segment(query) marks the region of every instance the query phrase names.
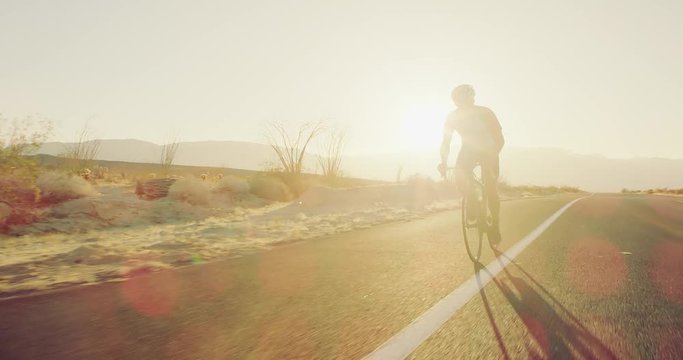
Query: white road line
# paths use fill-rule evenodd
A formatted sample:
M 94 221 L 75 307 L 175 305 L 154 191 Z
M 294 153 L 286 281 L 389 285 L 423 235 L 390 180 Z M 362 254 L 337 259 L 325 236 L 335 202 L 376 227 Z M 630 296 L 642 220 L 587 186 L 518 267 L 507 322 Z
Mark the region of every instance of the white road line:
M 484 287 L 505 267 L 552 224 L 570 207 L 578 201 L 587 197 L 583 197 L 572 201 L 557 211 L 541 224 L 503 254 L 486 266 L 487 271 L 479 271 L 451 293 L 441 300 L 406 327 L 364 358 L 368 360 L 382 359 L 404 359 L 437 330 L 463 306 Z

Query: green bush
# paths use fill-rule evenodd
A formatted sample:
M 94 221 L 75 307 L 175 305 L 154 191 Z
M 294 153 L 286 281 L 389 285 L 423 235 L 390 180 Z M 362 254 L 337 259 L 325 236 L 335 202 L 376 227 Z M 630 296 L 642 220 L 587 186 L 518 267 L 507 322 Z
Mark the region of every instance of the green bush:
M 44 121 L 39 121 L 32 118 L 16 119 L 12 121 L 5 118 L 0 115 L 0 174 L 8 174 L 24 181 L 34 178 L 36 174 L 36 162 L 27 156 L 34 153 L 47 138 L 51 131 L 51 123 Z
M 0 227 L 0 232 L 7 230 L 8 226 L 33 222 L 37 220 L 36 209 L 40 193 L 35 185 L 35 181 L 38 171 L 36 162 L 31 156 L 47 138 L 51 131 L 51 123 L 31 118 L 16 119 L 11 121 L 0 115 L 0 201 L 3 205 L 2 223 Z

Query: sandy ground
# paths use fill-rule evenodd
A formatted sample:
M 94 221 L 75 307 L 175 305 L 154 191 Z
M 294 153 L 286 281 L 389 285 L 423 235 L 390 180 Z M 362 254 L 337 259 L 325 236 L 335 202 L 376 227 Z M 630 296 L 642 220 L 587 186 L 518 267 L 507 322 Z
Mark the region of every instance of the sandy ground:
M 438 184 L 418 182 L 410 185 L 388 185 L 345 189 L 313 188 L 294 201 L 287 203 L 269 203 L 254 197 L 198 206 L 166 198 L 155 201 L 138 200 L 129 186 L 102 186 L 97 188 L 98 195 L 62 203 L 48 210 L 43 221 L 31 225 L 13 229 L 12 236 L 0 236 L 0 297 L 29 291 L 49 289 L 72 285 L 121 280 L 137 272 L 189 265 L 265 249 L 278 244 L 370 227 L 382 223 L 415 219 L 433 212 L 455 208 L 459 203 L 449 191 L 439 188 Z

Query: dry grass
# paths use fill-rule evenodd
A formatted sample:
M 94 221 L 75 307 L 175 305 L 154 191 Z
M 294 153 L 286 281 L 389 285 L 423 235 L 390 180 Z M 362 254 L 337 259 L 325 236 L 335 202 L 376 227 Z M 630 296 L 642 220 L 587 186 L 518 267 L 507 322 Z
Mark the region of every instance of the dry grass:
M 64 166 L 70 171 L 76 173 L 81 171 L 86 168 L 92 167 L 95 160 L 100 149 L 100 141 L 92 138 L 87 123 L 77 135 L 74 143 L 66 145 L 64 154 L 63 155 L 65 162 Z
M 210 201 L 211 197 L 210 189 L 205 182 L 199 179 L 191 177 L 191 178 L 178 179 L 169 189 L 168 197 L 172 199 L 185 202 L 194 205 L 208 205 Z
M 54 171 L 50 171 L 39 174 L 36 179 L 15 174 L 0 174 L 0 202 L 5 212 L 9 211 L 9 215 L 4 215 L 0 225 L 0 230 L 7 230 L 7 226 L 26 224 L 36 221 L 41 208 L 52 206 L 65 201 L 97 195 L 96 191 L 91 183 L 78 176 L 66 173 Z
M 655 189 L 638 190 L 634 190 L 624 189 L 623 188 L 621 192 L 625 194 L 662 194 L 679 195 L 683 195 L 683 188 L 676 189 L 666 188 L 653 188 Z
M 252 194 L 267 200 L 276 201 L 290 201 L 294 196 L 289 187 L 281 180 L 275 177 L 262 176 L 258 176 L 250 179 L 249 184 Z
M 335 129 L 329 129 L 326 139 L 317 158 L 324 177 L 332 179 L 335 179 L 342 176 L 341 166 L 343 155 L 346 135 L 343 131 Z
M 65 173 L 51 171 L 39 175 L 36 181 L 36 185 L 40 191 L 40 203 L 46 205 L 51 205 L 66 201 L 90 196 L 94 196 L 98 194 L 92 184 L 80 177 Z
M 217 184 L 213 187 L 212 191 L 219 193 L 227 193 L 235 195 L 242 194 L 250 192 L 250 188 L 249 184 L 245 179 L 232 175 L 228 175 L 219 180 Z
M 176 154 L 180 143 L 178 139 L 173 139 L 172 141 L 168 142 L 162 146 L 161 158 L 160 159 L 160 164 L 163 172 L 168 172 L 173 164 L 175 160 Z
M 577 187 L 567 186 L 549 186 L 527 185 L 511 185 L 502 180 L 499 184 L 499 191 L 503 194 L 514 196 L 521 195 L 549 195 L 571 193 L 583 193 L 584 191 Z
M 283 123 L 276 121 L 269 123 L 266 138 L 277 156 L 284 172 L 294 174 L 301 174 L 303 170 L 303 161 L 306 154 L 306 150 L 312 140 L 319 135 L 323 128 L 321 122 L 309 123 L 304 123 L 300 125 L 295 135 L 290 135 Z

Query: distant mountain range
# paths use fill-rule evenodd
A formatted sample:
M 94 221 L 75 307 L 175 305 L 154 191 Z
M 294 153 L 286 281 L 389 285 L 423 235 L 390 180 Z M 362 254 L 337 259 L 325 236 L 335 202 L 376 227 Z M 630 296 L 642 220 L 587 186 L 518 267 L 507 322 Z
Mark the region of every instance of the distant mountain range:
M 559 149 L 533 148 L 507 148 L 502 152 L 501 173 L 504 180 L 512 184 L 549 185 L 566 185 L 577 186 L 589 191 L 614 192 L 625 188 L 634 189 L 657 188 L 683 188 L 683 159 L 638 158 L 626 159 L 615 159 L 597 155 L 582 155 Z M 210 166 L 252 170 L 263 170 L 278 163 L 271 146 L 255 143 L 231 141 L 205 141 L 201 142 L 184 142 L 180 144 L 175 161 L 179 165 Z M 355 177 L 384 180 L 394 180 L 398 177 L 404 178 L 417 174 L 436 177 L 436 166 L 439 161 L 438 150 L 430 151 L 345 156 L 342 167 L 347 175 Z M 100 140 L 99 160 L 151 163 L 159 163 L 162 146 L 140 140 L 128 139 L 124 140 Z M 63 154 L 68 143 L 51 142 L 43 145 L 37 153 L 53 155 Z M 310 172 L 316 172 L 316 158 L 310 153 L 305 162 L 305 168 Z
M 633 189 L 666 188 L 683 188 L 683 159 L 638 158 L 624 159 L 609 158 L 599 155 L 583 155 L 560 149 L 538 148 L 505 148 L 501 155 L 501 179 L 513 185 L 564 185 L 577 186 L 585 190 L 597 192 L 617 192 L 624 188 Z M 440 161 L 438 150 L 428 152 L 415 152 L 403 154 L 391 154 L 362 157 L 348 157 L 343 168 L 355 176 L 386 179 L 395 179 L 400 170 L 402 178 L 416 173 L 436 175 L 436 166 Z M 453 160 L 457 153 L 453 152 L 452 156 Z

